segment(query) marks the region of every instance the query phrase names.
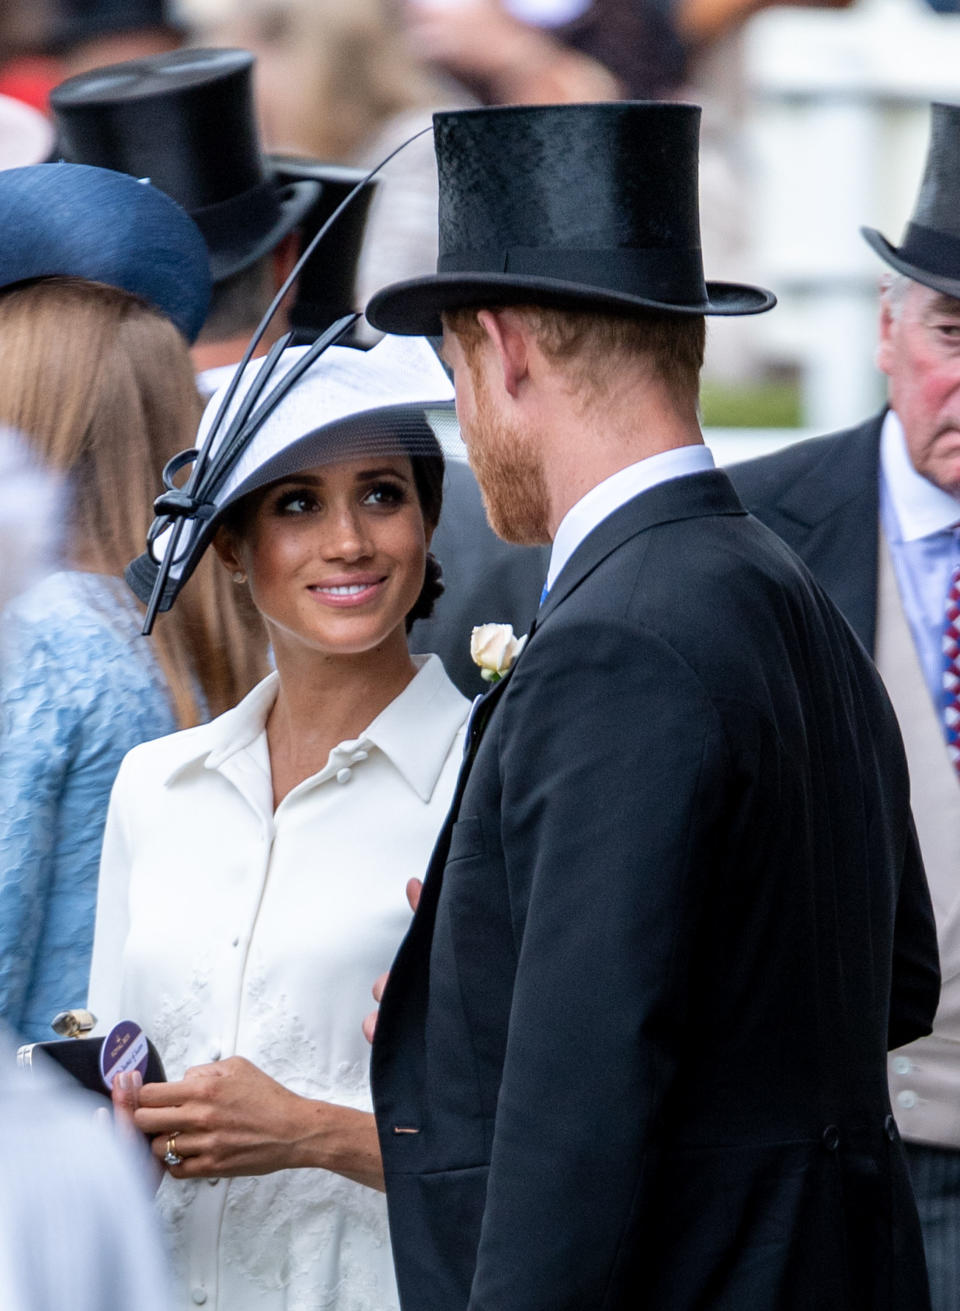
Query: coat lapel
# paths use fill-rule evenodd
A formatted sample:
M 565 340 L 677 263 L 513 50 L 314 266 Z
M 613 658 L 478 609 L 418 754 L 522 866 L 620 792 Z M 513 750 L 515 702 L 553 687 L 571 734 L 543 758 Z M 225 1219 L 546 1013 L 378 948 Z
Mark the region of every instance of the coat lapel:
M 845 616 L 868 651 L 874 652 L 876 631 L 877 559 L 879 504 L 879 444 L 883 412 L 856 428 L 794 446 L 794 472 L 783 474 L 791 465 L 786 451 L 731 470 L 732 483 L 740 490 L 745 506 L 775 532 L 801 557 Z
M 576 549 L 557 578 L 537 616 L 536 628 L 538 632 L 558 606 L 613 552 L 630 539 L 660 524 L 711 515 L 743 515 L 745 510 L 726 474 L 718 469 L 671 479 L 635 496 L 603 520 Z

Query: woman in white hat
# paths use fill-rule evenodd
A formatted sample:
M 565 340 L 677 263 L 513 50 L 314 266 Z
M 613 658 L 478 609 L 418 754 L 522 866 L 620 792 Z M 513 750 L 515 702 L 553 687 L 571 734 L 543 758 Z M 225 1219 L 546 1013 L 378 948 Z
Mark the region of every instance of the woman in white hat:
M 388 337 L 369 353 L 334 346 L 289 386 L 308 357 L 300 348 L 248 367 L 224 417 L 222 392 L 210 402 L 202 429 L 208 477 L 188 493 L 171 492 L 154 553 L 174 561 L 164 604 L 169 605 L 209 542 L 264 617 L 277 669 L 236 707 L 213 722 L 131 751 L 115 786 L 103 855 L 90 1002 L 105 1028 L 128 1016 L 143 1026 L 160 1049 L 170 1082 L 143 1087 L 135 1119 L 168 1169 L 158 1199 L 171 1231 L 171 1269 L 181 1305 L 264 1311 L 299 1308 L 384 1311 L 397 1305 L 367 1074 L 368 1052 L 361 1030 L 372 980 L 388 967 L 407 925 L 406 884 L 421 875 L 453 794 L 468 706 L 435 656 L 410 656 L 405 633 L 442 589 L 427 547 L 440 510 L 444 457 L 425 416 L 430 405 L 449 406 L 452 389 L 427 343 Z M 127 574 L 146 593 L 151 579 Z

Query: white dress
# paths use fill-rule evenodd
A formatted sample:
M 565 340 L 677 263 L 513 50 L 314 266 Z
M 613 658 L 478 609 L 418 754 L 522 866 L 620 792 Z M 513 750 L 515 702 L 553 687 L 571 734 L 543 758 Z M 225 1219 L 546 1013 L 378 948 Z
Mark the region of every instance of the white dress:
M 237 1054 L 248 1059 L 297 1093 L 369 1110 L 368 1046 L 360 1031 L 374 979 L 389 967 L 409 920 L 404 884 L 412 876 L 422 876 L 455 787 L 469 702 L 450 683 L 437 656 L 416 657 L 419 673 L 359 738 L 337 745 L 322 771 L 295 787 L 274 811 L 264 722 L 278 689 L 275 673 L 217 721 L 137 747 L 126 757 L 114 788 L 104 845 L 89 1003 L 104 1030 L 123 1017 L 139 1022 L 159 1047 L 170 1080 L 180 1079 L 188 1067 Z M 383 1195 L 323 1170 L 293 1170 L 230 1180 L 178 1181 L 166 1176 L 157 1198 L 168 1229 L 177 1309 L 204 1306 L 222 1311 L 387 1311 L 398 1306 Z

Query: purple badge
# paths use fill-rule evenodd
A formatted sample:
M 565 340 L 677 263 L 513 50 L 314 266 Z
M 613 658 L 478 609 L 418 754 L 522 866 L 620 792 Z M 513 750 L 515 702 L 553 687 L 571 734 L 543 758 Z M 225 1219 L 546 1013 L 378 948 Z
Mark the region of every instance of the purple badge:
M 143 1078 L 148 1062 L 148 1046 L 146 1037 L 140 1027 L 133 1021 L 123 1020 L 113 1027 L 104 1040 L 100 1054 L 100 1069 L 105 1086 L 110 1090 L 117 1074 L 138 1070 Z

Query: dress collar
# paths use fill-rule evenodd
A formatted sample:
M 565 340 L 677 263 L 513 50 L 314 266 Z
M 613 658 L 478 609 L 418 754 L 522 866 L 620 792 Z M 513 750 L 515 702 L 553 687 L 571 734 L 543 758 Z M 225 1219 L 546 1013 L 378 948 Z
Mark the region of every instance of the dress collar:
M 916 471 L 908 453 L 902 424 L 895 412 L 889 409 L 883 420 L 880 447 L 881 479 L 902 542 L 909 542 L 945 532 L 960 520 L 960 502 Z
M 358 737 L 335 746 L 322 775 L 333 768 L 336 757 L 374 747 L 381 751 L 424 802 L 429 802 L 456 736 L 464 724 L 470 703 L 451 683 L 437 655 L 413 655 L 418 671 L 409 684 L 372 722 Z M 255 687 L 240 703 L 208 724 L 187 731 L 192 739 L 188 756 L 179 760 L 164 780 L 168 786 L 198 765 L 210 770 L 218 770 L 227 759 L 250 746 L 262 733 L 279 687 L 279 675 L 274 671 Z

